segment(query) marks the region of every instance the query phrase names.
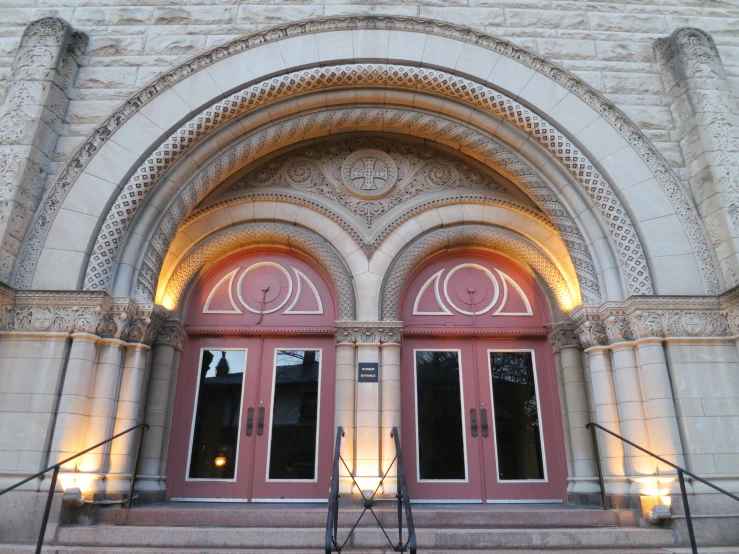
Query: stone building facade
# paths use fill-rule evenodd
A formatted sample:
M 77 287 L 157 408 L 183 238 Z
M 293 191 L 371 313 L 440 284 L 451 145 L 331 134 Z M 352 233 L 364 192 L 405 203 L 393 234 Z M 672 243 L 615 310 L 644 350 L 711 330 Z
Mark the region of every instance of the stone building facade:
M 396 426 L 408 438 L 420 428 L 409 363 L 430 336 L 464 357 L 486 339 L 488 351 L 536 350 L 544 479 L 561 489 L 503 494 L 498 500 L 530 499 L 590 502 L 599 492 L 594 445 L 585 424 L 592 420 L 732 491 L 739 491 L 739 216 L 739 7 L 720 2 L 497 2 L 227 4 L 65 1 L 44 3 L 5 0 L 0 15 L 0 69 L 4 94 L 0 122 L 0 486 L 8 485 L 142 420 L 148 423 L 135 485 L 140 497 L 168 498 L 181 470 L 168 456 L 187 457 L 194 446 L 169 437 L 189 437 L 195 417 L 188 381 L 197 382 L 198 340 L 302 340 L 332 337 L 320 350 L 333 378 L 321 401 L 322 436 L 344 427 L 342 451 L 357 479 L 378 480 L 392 459 L 390 430 Z M 674 471 L 604 438 L 600 448 L 607 493 L 615 505 L 627 505 L 640 496 L 667 497 L 678 492 Z M 135 441 L 132 435 L 63 469 L 62 485 L 113 499 L 129 494 Z M 698 506 L 723 511 L 724 502 L 698 483 L 688 484 Z M 451 274 L 465 269 L 489 276 L 492 285 L 455 285 Z M 378 384 L 357 382 L 357 363 L 378 363 Z M 32 510 L 42 483 L 32 482 L 13 501 Z M 0 527 L 7 539 L 26 532 L 11 516 Z M 218 343 L 218 348 L 260 352 L 266 347 Z M 494 298 L 485 311 L 477 306 L 485 297 L 494 285 Z M 543 387 L 546 360 L 551 360 L 551 387 Z M 209 496 L 184 483 L 183 496 Z M 263 276 L 247 294 L 251 269 Z M 447 494 L 423 489 L 419 464 L 418 494 Z M 726 519 L 717 527 L 728 533 L 736 520 Z M 301 303 L 312 291 L 319 307 Z M 518 293 L 519 308 L 504 307 Z

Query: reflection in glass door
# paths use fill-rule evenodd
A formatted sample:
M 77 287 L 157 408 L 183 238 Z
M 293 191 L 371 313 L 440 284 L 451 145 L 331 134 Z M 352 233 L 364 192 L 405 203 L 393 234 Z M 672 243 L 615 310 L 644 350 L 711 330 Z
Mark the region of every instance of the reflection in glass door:
M 316 477 L 320 374 L 321 350 L 277 350 L 275 354 L 274 383 L 273 389 L 268 471 L 268 480 L 304 480 L 313 481 Z
M 187 474 L 189 480 L 202 479 L 235 480 L 236 477 L 243 393 L 244 376 L 246 368 L 246 350 L 214 350 L 203 348 L 200 354 L 200 368 L 195 398 L 195 412 L 193 422 L 189 464 Z

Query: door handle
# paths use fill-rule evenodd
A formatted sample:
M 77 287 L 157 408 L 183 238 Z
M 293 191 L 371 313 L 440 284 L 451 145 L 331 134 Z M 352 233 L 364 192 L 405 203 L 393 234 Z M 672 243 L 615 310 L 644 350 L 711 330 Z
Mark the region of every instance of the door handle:
M 480 413 L 482 432 L 482 437 L 487 438 L 489 433 L 488 432 L 488 426 L 487 411 L 485 408 L 481 408 Z
M 478 435 L 478 427 L 476 414 L 476 410 L 474 408 L 470 409 L 470 419 L 471 433 L 472 437 L 477 437 Z
M 264 417 L 265 411 L 264 407 L 260 407 L 258 411 L 257 429 L 257 433 L 258 437 L 263 435 L 264 427 Z
M 254 407 L 250 407 L 248 410 L 247 415 L 246 436 L 252 436 L 253 432 Z

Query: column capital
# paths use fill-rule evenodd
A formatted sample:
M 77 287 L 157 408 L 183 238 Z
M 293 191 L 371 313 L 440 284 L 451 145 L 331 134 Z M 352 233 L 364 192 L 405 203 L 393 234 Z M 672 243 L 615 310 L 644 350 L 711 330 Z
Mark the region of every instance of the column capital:
M 337 345 L 345 344 L 368 345 L 401 344 L 402 339 L 403 321 L 335 321 L 335 336 Z

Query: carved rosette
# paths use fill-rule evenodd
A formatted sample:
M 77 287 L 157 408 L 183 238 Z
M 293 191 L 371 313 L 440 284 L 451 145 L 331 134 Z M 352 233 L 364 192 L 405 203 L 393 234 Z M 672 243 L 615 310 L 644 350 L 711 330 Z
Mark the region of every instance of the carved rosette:
M 400 345 L 402 341 L 403 323 L 398 321 L 363 322 L 344 321 L 339 322 L 335 322 L 335 336 L 337 345 L 375 344 L 396 344 Z

